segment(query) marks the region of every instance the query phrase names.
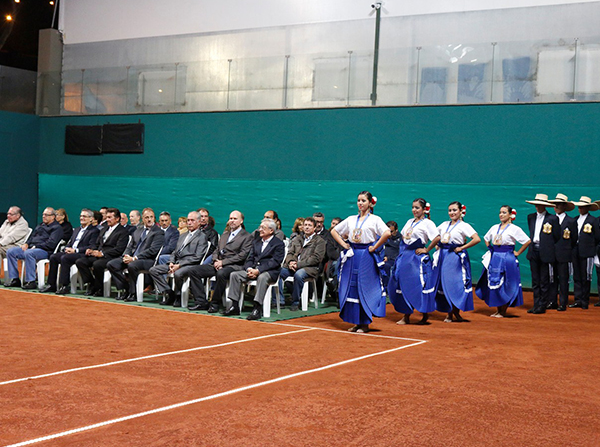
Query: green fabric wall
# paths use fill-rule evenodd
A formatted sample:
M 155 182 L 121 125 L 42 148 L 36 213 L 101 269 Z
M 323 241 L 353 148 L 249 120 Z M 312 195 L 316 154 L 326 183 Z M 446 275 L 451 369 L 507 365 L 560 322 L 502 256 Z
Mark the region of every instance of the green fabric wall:
M 38 164 L 39 130 L 40 120 L 38 116 L 0 111 L 0 158 L 3 168 L 0 183 L 0 210 L 5 213 L 9 207 L 14 205 L 18 206 L 23 210 L 25 217 L 32 226 L 42 217 L 37 215 L 38 205 L 38 186 L 37 182 Z
M 508 204 L 518 209 L 517 223 L 525 228 L 526 215 L 535 209 L 524 202 L 540 191 L 554 197 L 559 191 L 574 199 L 584 194 L 600 200 L 596 171 L 600 163 L 600 152 L 597 148 L 600 137 L 600 103 L 382 108 L 105 116 L 42 118 L 40 126 L 40 208 L 48 205 L 65 207 L 74 216 L 81 207 L 117 206 L 126 211 L 151 205 L 156 211 L 167 209 L 176 217 L 201 206 L 209 208 L 221 231 L 231 209 L 238 209 L 245 213 L 247 226 L 255 229 L 265 209 L 278 210 L 287 234 L 295 217 L 308 215 L 317 210 L 324 211 L 327 220 L 336 215 L 344 217 L 355 212 L 356 194 L 365 188 L 380 198 L 376 211 L 386 220 L 394 219 L 401 225 L 411 216 L 410 203 L 416 197 L 423 197 L 432 204 L 432 219 L 438 224 L 447 218 L 446 207 L 451 200 L 460 200 L 468 206 L 467 219 L 482 236 L 498 219 L 499 205 Z M 88 156 L 65 155 L 64 150 L 65 126 L 133 122 L 139 120 L 146 125 L 145 154 Z M 484 248 L 472 250 L 472 258 L 477 261 Z M 528 272 L 527 263 L 523 257 L 523 273 Z M 531 283 L 526 273 L 523 285 Z

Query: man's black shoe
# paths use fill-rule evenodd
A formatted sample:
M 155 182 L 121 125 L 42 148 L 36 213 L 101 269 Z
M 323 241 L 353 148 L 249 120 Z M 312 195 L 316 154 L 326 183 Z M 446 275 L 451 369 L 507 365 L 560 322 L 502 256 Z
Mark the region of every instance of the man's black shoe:
M 232 305 L 224 314 L 226 316 L 233 316 L 240 315 L 240 311 L 238 303 L 234 301 Z
M 28 281 L 30 282 L 25 282 L 22 287 L 22 289 L 26 290 L 30 290 L 37 289 L 37 282 L 35 281 Z
M 210 308 L 208 303 L 198 303 L 191 306 L 192 307 L 188 306 L 188 309 L 191 311 L 206 311 Z
M 5 283 L 5 287 L 21 287 L 21 282 L 19 278 L 14 278 Z
M 211 304 L 208 309 L 208 313 L 218 313 L 219 311 L 219 307 L 220 306 Z
M 259 303 L 255 302 L 254 307 L 250 315 L 247 316 L 247 320 L 258 320 L 261 318 L 262 314 L 262 307 Z
M 56 292 L 56 288 L 49 284 L 46 284 L 45 286 L 39 289 L 39 292 L 44 293 L 54 293 Z
M 69 294 L 70 292 L 70 287 L 68 286 L 61 286 L 56 292 L 56 294 L 63 295 Z

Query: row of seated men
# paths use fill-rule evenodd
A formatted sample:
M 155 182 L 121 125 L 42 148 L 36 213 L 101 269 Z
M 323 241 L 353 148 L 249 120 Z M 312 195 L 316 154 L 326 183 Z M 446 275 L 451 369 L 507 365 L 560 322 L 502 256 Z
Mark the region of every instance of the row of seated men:
M 75 264 L 86 287 L 85 295 L 102 296 L 104 271 L 108 269 L 117 288 L 124 292 L 119 298 L 128 301 L 135 301 L 137 276 L 143 272 L 148 272 L 156 290 L 162 294 L 161 304 L 179 306 L 182 283 L 189 277 L 191 291 L 195 300 L 190 306 L 190 310 L 204 310 L 232 315 L 240 315 L 239 301 L 242 284 L 256 279 L 254 308 L 248 319 L 258 319 L 262 313 L 262 306 L 268 286 L 278 280 L 294 276 L 291 309 L 297 311 L 304 282 L 317 277 L 328 259 L 337 260 L 339 248 L 327 230 L 323 228 L 324 216 L 320 213 L 305 219 L 301 234 L 293 239 L 285 256 L 284 236 L 273 217 L 274 211 L 268 211 L 258 229 L 251 234 L 245 230 L 243 213 L 231 211 L 226 230 L 220 237 L 209 221 L 209 213 L 204 207 L 187 215 L 187 232 L 182 234 L 172 225 L 169 213 L 162 212 L 156 225 L 154 211 L 148 207 L 142 211 L 142 224 L 131 233 L 121 223 L 121 212 L 115 208 L 106 209 L 105 220 L 94 226 L 94 211 L 84 208 L 80 214 L 80 227 L 75 229 L 65 246 L 60 250 L 56 249 L 63 235 L 61 227 L 56 221 L 56 210 L 47 207 L 42 214 L 42 221 L 24 242 L 17 237 L 29 229 L 18 207 L 11 207 L 6 221 L 0 231 L 0 244 L 3 239 L 5 226 L 12 231 L 11 244 L 0 245 L 0 254 L 5 254 L 8 262 L 8 276 L 4 286 L 37 289 L 35 266 L 38 260 L 49 259 L 48 284 L 39 291 L 47 293 L 70 294 L 70 269 Z M 215 282 L 212 300 L 208 301 L 204 282 L 214 276 Z M 223 297 L 229 281 L 231 285 L 229 297 L 233 304 L 227 309 L 222 308 Z M 18 260 L 25 260 L 25 280 L 22 286 L 18 274 Z M 173 275 L 173 287 L 169 283 L 167 275 Z M 15 229 L 20 229 L 15 237 Z

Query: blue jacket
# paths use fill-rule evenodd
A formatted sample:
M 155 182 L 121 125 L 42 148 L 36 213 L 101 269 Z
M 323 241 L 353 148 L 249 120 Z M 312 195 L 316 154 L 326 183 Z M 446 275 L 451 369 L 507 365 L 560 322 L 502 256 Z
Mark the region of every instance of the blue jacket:
M 49 225 L 43 223 L 37 226 L 26 242 L 29 248 L 38 248 L 47 251 L 49 255 L 52 254 L 63 237 L 63 230 L 61 226 L 58 222 L 55 221 Z

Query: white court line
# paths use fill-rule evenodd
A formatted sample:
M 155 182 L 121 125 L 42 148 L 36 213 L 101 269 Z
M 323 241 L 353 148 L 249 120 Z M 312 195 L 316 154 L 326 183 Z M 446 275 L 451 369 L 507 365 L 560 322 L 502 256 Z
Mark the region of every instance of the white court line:
M 320 367 L 283 376 L 273 379 L 249 385 L 208 396 L 162 407 L 156 409 L 138 413 L 66 431 L 42 437 L 5 446 L 6 447 L 18 447 L 55 439 L 121 422 L 175 409 L 218 398 L 242 392 L 248 390 L 268 385 L 301 376 L 333 368 L 373 357 L 390 353 L 425 343 L 427 341 L 421 341 L 415 343 L 346 360 Z
M 206 346 L 204 346 L 169 352 L 156 354 L 133 358 L 93 365 L 69 369 L 40 375 L 0 382 L 0 386 L 31 380 L 54 376 L 74 372 L 110 366 L 138 361 L 173 355 L 221 347 L 258 340 L 274 337 L 310 331 L 316 329 L 310 328 L 306 329 L 267 335 L 250 338 Z
M 363 333 L 351 332 L 342 330 L 317 327 L 301 325 L 297 325 L 288 323 L 274 322 L 262 322 L 267 324 L 291 327 L 302 328 L 311 328 L 326 331 L 358 336 L 374 337 L 381 338 L 399 340 L 419 342 L 425 342 L 426 340 L 415 339 L 402 337 L 381 335 L 377 334 L 367 333 Z

